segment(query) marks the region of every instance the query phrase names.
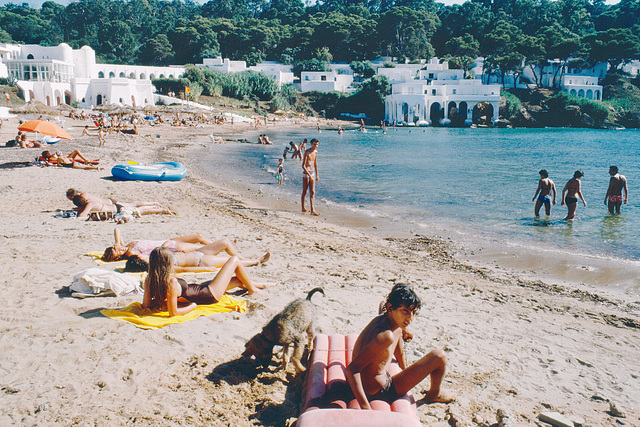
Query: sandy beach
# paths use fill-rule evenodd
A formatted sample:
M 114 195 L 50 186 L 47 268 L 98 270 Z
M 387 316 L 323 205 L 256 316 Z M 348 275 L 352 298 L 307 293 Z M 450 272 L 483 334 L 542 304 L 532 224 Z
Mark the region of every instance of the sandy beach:
M 449 362 L 445 385 L 459 394 L 455 404 L 418 404 L 418 414 L 423 425 L 496 426 L 498 409 L 510 413 L 513 425 L 546 425 L 537 420 L 541 412 L 560 412 L 580 425 L 640 425 L 640 296 L 624 300 L 581 288 L 572 288 L 458 262 L 450 245 L 431 236 L 368 233 L 366 227 L 350 227 L 281 207 L 268 207 L 261 198 L 238 193 L 221 183 L 206 181 L 199 173 L 190 154 L 210 145 L 208 134 L 234 140 L 250 129 L 248 124 L 213 125 L 202 128 L 140 127 L 140 135 L 108 135 L 106 146 L 98 147 L 98 136 L 80 136 L 87 121 L 66 119 L 65 128 L 75 140 L 58 142 L 53 149 L 68 153 L 78 148 L 88 158 L 101 158 L 102 172 L 28 165 L 43 149 L 0 148 L 0 259 L 4 260 L 3 289 L 7 299 L 0 314 L 1 425 L 147 425 L 286 426 L 298 417 L 303 378 L 276 372 L 254 372 L 255 362 L 240 357 L 246 341 L 287 304 L 315 287 L 323 286 L 326 296 L 316 296 L 319 333 L 358 333 L 377 313 L 378 305 L 396 282 L 411 282 L 423 300 L 423 308 L 410 328 L 415 338 L 406 348 L 409 363 L 436 346 L 445 349 Z M 237 239 L 241 254 L 253 258 L 271 250 L 271 261 L 249 270 L 252 277 L 279 284 L 262 295 L 240 297 L 250 305 L 246 313 L 222 313 L 155 330 L 144 330 L 100 315 L 103 308 L 120 308 L 142 299 L 142 295 L 75 299 L 67 291 L 74 273 L 96 265 L 85 253 L 103 249 L 113 242 L 114 221 L 97 222 L 54 217 L 58 209 L 72 209 L 64 193 L 69 187 L 126 200 L 155 200 L 171 208 L 177 215 L 149 215 L 119 226 L 125 240 L 154 239 L 197 233 L 213 239 Z M 188 167 L 187 177 L 179 182 L 123 182 L 111 180 L 110 167 L 130 160 L 141 162 L 180 161 Z M 19 117 L 5 119 L 0 132 L 1 144 L 15 136 Z M 186 276 L 191 283 L 213 278 L 213 272 Z M 413 391 L 418 400 L 429 385 L 428 379 Z M 625 418 L 613 416 L 611 403 L 624 412 Z M 274 126 L 294 126 L 292 122 L 281 121 Z

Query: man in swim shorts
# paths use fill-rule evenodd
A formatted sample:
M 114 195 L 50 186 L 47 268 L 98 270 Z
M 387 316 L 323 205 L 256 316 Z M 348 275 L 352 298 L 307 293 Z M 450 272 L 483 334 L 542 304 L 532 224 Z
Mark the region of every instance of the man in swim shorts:
M 628 191 L 627 186 L 627 181 L 625 176 L 618 173 L 618 166 L 612 165 L 609 169 L 610 179 L 609 186 L 603 203 L 608 206 L 608 209 L 611 214 L 617 213 L 619 215 L 622 203 L 626 204 L 627 202 Z M 624 190 L 624 198 L 622 194 Z
M 388 296 L 384 305 L 383 313 L 373 319 L 360 334 L 354 346 L 352 360 L 346 370 L 346 378 L 361 409 L 371 409 L 370 402 L 376 400 L 392 401 L 405 394 L 429 375 L 432 383 L 424 398 L 428 402 L 440 402 L 447 403 L 455 400 L 455 393 L 440 388 L 445 373 L 446 357 L 443 351 L 438 349 L 432 351 L 410 366 L 405 365 L 403 334 L 421 306 L 421 301 L 410 286 L 405 284 L 396 284 Z M 388 369 L 394 356 L 402 370 L 391 377 Z
M 536 200 L 535 209 L 535 217 L 538 218 L 541 207 L 544 203 L 545 209 L 545 214 L 549 217 L 551 209 L 551 204 L 556 205 L 556 188 L 554 182 L 548 178 L 548 171 L 544 169 L 539 171 L 540 178 L 537 189 L 532 201 Z M 551 192 L 553 195 L 553 201 L 550 196 Z
M 301 198 L 301 208 L 303 213 L 308 212 L 305 207 L 305 202 L 307 191 L 309 191 L 310 197 L 310 211 L 311 215 L 319 216 L 319 213 L 315 211 L 314 205 L 315 191 L 315 183 L 319 180 L 317 164 L 317 148 L 319 144 L 319 140 L 314 137 L 311 141 L 311 147 L 305 151 L 302 162 L 303 176 L 303 190 Z

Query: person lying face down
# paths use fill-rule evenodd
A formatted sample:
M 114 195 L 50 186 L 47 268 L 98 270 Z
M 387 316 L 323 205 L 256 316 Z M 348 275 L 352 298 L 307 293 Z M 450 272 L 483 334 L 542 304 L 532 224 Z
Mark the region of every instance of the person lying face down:
M 66 193 L 66 197 L 73 202 L 76 207 L 74 210 L 78 211 L 78 218 L 86 217 L 92 212 L 111 212 L 112 214 L 119 213 L 137 216 L 152 214 L 174 214 L 171 210 L 162 206 L 156 202 L 146 202 L 142 201 L 126 202 L 111 198 L 104 198 L 94 194 L 77 190 L 73 188 L 69 188 Z
M 263 289 L 273 286 L 275 283 L 266 283 L 256 282 L 250 279 L 238 256 L 230 256 L 213 280 L 199 284 L 189 284 L 172 276 L 174 263 L 173 261 L 174 253 L 165 248 L 156 248 L 149 254 L 149 273 L 145 281 L 143 303 L 143 308 L 165 310 L 169 312 L 169 316 L 181 315 L 186 314 L 196 308 L 198 304 L 212 304 L 221 300 L 226 290 L 238 287 L 248 290 L 248 294 L 261 293 Z

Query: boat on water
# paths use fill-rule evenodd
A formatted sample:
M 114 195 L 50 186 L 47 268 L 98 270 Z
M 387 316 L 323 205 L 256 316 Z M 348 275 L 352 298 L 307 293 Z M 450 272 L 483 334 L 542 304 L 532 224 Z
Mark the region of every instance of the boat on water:
M 125 165 L 115 165 L 111 171 L 113 177 L 122 180 L 160 181 L 178 181 L 182 179 L 186 176 L 186 167 L 178 162 L 170 162 L 158 163 L 146 165 L 130 162 Z

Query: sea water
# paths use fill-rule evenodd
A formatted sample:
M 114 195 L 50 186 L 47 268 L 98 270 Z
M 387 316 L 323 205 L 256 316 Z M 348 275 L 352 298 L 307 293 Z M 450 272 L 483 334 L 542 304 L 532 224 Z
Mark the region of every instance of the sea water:
M 632 287 L 640 273 L 640 130 L 611 131 L 558 128 L 548 129 L 426 128 L 389 128 L 385 130 L 368 128 L 366 132 L 350 130 L 342 134 L 329 130 L 263 130 L 275 144 L 271 146 L 252 144 L 211 145 L 202 158 L 202 165 L 213 177 L 277 197 L 299 202 L 302 174 L 299 160 L 285 160 L 285 184 L 279 187 L 274 177 L 278 162 L 290 140 L 298 144 L 305 138 L 319 138 L 317 199 L 324 205 L 337 206 L 359 214 L 412 225 L 428 234 L 449 236 L 475 249 L 489 242 L 519 250 L 599 260 L 609 265 L 623 263 L 637 271 L 626 278 Z M 608 167 L 615 164 L 628 179 L 630 191 L 629 203 L 623 206 L 621 215 L 609 215 L 603 201 L 609 181 Z M 533 196 L 537 187 L 539 169 L 547 169 L 558 190 L 557 202 L 548 219 L 541 208 L 541 218 L 535 219 Z M 584 207 L 579 200 L 575 221 L 565 221 L 566 207 L 560 205 L 562 188 L 577 169 L 583 169 L 582 192 L 589 206 Z M 245 136 L 248 140 L 258 140 L 256 132 Z M 606 282 L 616 278 L 607 276 Z

